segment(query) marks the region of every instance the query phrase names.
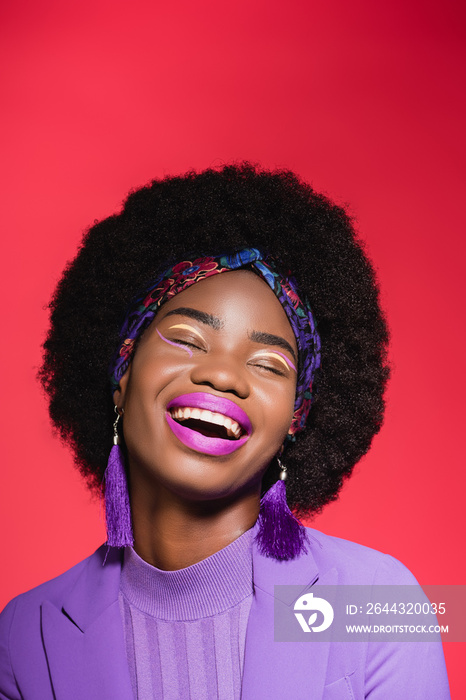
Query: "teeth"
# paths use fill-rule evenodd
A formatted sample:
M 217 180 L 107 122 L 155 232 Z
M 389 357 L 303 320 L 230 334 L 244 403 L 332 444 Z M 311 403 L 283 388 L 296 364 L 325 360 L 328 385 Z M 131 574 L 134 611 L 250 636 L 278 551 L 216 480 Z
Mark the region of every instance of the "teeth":
M 190 418 L 217 425 L 221 425 L 225 427 L 229 436 L 237 438 L 241 437 L 242 430 L 239 424 L 230 418 L 219 413 L 209 411 L 209 410 L 186 407 L 170 409 L 170 413 L 173 418 L 179 421 L 187 420 Z

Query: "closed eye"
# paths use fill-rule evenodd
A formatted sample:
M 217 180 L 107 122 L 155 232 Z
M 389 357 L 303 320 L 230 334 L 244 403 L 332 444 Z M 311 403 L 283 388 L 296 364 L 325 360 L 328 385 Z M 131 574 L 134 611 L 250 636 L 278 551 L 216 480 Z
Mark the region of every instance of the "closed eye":
M 202 349 L 197 345 L 191 342 L 183 340 L 177 339 L 172 341 L 174 344 L 179 345 L 190 347 L 197 349 Z
M 285 372 L 283 372 L 280 370 L 276 369 L 276 368 L 265 365 L 259 365 L 261 364 L 257 365 L 255 366 L 257 366 L 268 371 L 280 376 L 285 376 Z
M 251 365 L 267 371 L 279 376 L 284 376 L 288 373 L 280 369 L 269 364 L 260 364 L 262 363 L 255 361 L 257 362 L 250 362 Z
M 192 343 L 180 341 L 173 341 L 168 339 L 160 333 L 157 327 L 156 332 L 163 341 L 172 346 L 180 348 L 184 350 L 188 353 L 191 358 L 193 353 L 190 347 L 197 349 L 197 346 L 192 344 Z
M 171 325 L 168 330 L 179 329 L 186 331 L 188 331 L 188 336 L 193 334 L 199 338 L 202 344 L 205 342 L 203 337 L 199 331 L 191 325 L 183 323 Z M 187 347 L 191 347 L 200 350 L 205 349 L 197 342 L 193 342 L 191 340 L 175 337 L 172 342 Z
M 286 368 L 287 373 L 292 369 L 296 371 L 296 368 L 286 355 L 278 351 L 269 352 L 261 353 L 260 357 L 254 358 L 260 361 L 261 357 L 268 358 L 276 363 L 277 361 L 281 364 Z M 278 374 L 284 374 L 283 369 L 282 371 L 277 367 L 274 366 L 269 363 L 262 365 L 257 362 L 256 364 L 265 368 L 270 369 Z

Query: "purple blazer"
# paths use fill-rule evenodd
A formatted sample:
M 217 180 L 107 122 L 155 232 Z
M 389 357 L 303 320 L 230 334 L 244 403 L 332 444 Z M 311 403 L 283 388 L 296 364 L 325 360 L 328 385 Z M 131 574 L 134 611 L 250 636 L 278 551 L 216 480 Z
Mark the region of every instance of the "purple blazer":
M 311 552 L 293 561 L 281 562 L 265 557 L 253 545 L 253 565 L 254 595 L 247 627 L 242 692 L 242 700 L 439 700 L 448 700 L 450 696 L 441 643 L 289 642 L 274 642 L 274 584 L 302 586 L 302 593 L 316 584 L 415 584 L 416 580 L 404 566 L 392 557 L 354 543 L 325 535 L 309 528 Z M 60 576 L 12 600 L 0 615 L 0 698 L 30 700 L 131 700 L 132 694 L 118 598 L 122 552 L 112 549 L 103 567 L 106 549 L 104 545 L 91 556 Z M 282 593 L 278 605 L 289 606 L 295 602 Z

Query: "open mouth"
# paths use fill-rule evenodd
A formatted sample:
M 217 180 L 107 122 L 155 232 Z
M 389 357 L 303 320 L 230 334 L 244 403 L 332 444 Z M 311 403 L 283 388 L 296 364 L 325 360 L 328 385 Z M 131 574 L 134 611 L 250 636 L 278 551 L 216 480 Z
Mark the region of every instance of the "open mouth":
M 174 435 L 186 446 L 195 451 L 220 457 L 231 454 L 243 446 L 248 440 L 252 431 L 251 423 L 245 411 L 229 399 L 204 392 L 193 392 L 175 398 L 170 401 L 166 410 L 166 419 L 169 427 Z
M 173 407 L 169 411 L 170 416 L 178 423 L 207 437 L 224 439 L 229 440 L 238 440 L 247 433 L 238 422 L 220 413 L 210 411 L 210 410 L 188 407 Z

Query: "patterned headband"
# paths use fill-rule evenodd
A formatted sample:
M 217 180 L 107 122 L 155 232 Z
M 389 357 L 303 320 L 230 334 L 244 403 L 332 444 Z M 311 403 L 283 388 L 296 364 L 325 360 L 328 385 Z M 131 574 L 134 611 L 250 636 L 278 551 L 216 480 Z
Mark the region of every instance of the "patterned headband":
M 258 249 L 248 248 L 231 255 L 224 255 L 217 257 L 203 257 L 192 261 L 183 261 L 166 270 L 156 281 L 133 301 L 120 332 L 120 347 L 112 361 L 110 369 L 112 392 L 118 388 L 119 381 L 130 364 L 136 341 L 153 320 L 162 304 L 191 285 L 216 274 L 247 267 L 262 277 L 276 295 L 286 313 L 296 339 L 299 355 L 299 361 L 294 414 L 288 437 L 293 440 L 296 433 L 303 429 L 312 403 L 312 385 L 316 370 L 320 367 L 320 338 L 316 328 L 316 322 L 308 304 L 299 298 L 295 282 L 292 278 L 281 275 L 277 270 L 272 259 L 263 255 Z

